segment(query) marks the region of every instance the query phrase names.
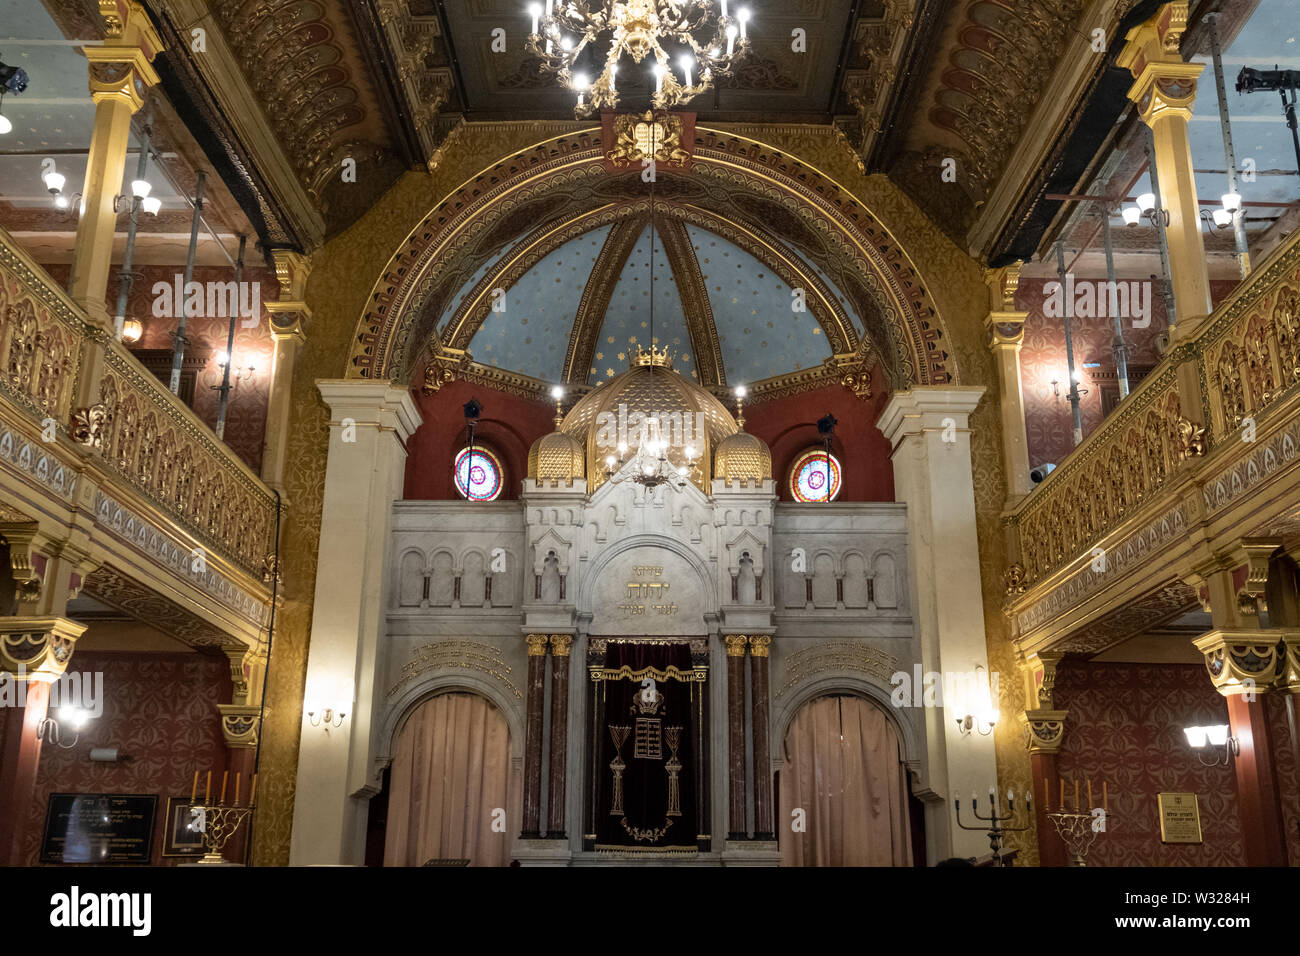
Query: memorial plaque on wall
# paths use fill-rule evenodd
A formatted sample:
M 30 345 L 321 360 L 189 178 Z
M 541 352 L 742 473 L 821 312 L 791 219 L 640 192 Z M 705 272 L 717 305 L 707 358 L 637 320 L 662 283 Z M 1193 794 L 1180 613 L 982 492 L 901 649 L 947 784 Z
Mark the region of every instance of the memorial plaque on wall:
M 1161 841 L 1167 843 L 1201 844 L 1203 840 L 1199 814 L 1197 794 L 1193 793 L 1159 793 L 1158 800 L 1160 813 Z
M 50 795 L 39 861 L 45 863 L 150 863 L 157 802 L 157 795 L 56 793 Z

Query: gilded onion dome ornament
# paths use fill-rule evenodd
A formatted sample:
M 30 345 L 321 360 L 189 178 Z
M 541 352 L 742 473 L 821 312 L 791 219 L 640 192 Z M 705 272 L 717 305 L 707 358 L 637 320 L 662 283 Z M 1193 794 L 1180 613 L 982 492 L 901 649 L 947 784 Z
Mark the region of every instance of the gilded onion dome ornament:
M 736 422 L 739 430 L 724 439 L 717 445 L 714 458 L 714 478 L 722 479 L 728 488 L 733 484 L 758 486 L 761 482 L 772 478 L 772 461 L 770 449 L 760 438 L 744 431 L 743 399 L 746 394 L 744 386 L 737 386 L 735 390 L 737 405 Z
M 563 390 L 557 386 L 551 391 L 556 403 L 555 430 L 541 437 L 531 445 L 528 460 L 528 478 L 540 484 L 549 484 L 552 488 L 561 485 L 572 487 L 574 480 L 585 479 L 585 450 L 583 444 L 562 430 L 564 419 L 562 408 Z

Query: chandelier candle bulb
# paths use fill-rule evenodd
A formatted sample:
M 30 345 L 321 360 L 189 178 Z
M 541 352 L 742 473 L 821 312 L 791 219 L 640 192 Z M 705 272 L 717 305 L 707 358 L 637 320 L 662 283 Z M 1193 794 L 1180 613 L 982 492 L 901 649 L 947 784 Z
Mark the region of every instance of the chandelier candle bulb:
M 221 788 L 218 805 L 224 805 L 228 781 L 228 771 L 223 771 Z
M 1060 790 L 1059 794 L 1058 807 L 1059 810 L 1064 810 L 1065 802 L 1065 783 L 1063 778 L 1059 778 Z
M 1074 804 L 1076 812 L 1078 811 L 1080 806 L 1079 799 L 1079 783 L 1076 777 L 1074 781 Z
M 1102 785 L 1103 801 L 1103 810 L 1108 811 L 1108 803 L 1107 784 L 1104 780 Z
M 197 788 L 199 775 L 199 771 L 195 769 L 190 802 L 191 804 L 195 803 L 197 795 Z
M 535 3 L 529 6 L 529 13 L 532 19 L 532 24 L 531 35 L 539 35 L 539 20 L 541 12 L 541 6 Z
M 728 15 L 728 7 L 727 0 L 721 0 L 721 16 L 725 19 Z
M 238 770 L 235 776 L 234 805 L 238 806 L 241 789 L 241 774 Z
M 734 54 L 734 45 L 737 32 L 735 25 L 730 25 L 726 28 L 727 44 L 726 52 L 729 57 Z
M 251 779 L 248 804 L 251 808 L 253 806 L 254 802 L 257 780 L 258 774 L 254 773 Z
M 740 25 L 740 36 L 742 40 L 747 39 L 747 23 L 750 17 L 750 11 L 746 8 L 741 8 L 738 12 L 738 18 Z
M 1090 809 L 1094 806 L 1093 801 L 1093 795 L 1091 779 L 1089 778 L 1087 783 L 1088 806 Z
M 206 805 L 210 804 L 211 784 L 211 779 L 212 773 L 210 769 L 206 774 L 205 793 L 205 797 L 204 804 Z

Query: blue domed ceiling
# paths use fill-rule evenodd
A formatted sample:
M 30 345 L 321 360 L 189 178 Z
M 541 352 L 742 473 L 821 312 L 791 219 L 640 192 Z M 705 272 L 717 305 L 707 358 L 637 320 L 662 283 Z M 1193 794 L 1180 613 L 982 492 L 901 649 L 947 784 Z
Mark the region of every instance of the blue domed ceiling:
M 628 369 L 628 353 L 653 344 L 669 350 L 679 373 L 707 385 L 759 381 L 818 366 L 832 354 L 828 339 L 812 310 L 795 311 L 792 288 L 773 269 L 734 242 L 700 226 L 664 216 L 653 232 L 645 218 L 600 225 L 575 237 L 540 259 L 498 297 L 500 308 L 489 311 L 468 345 L 475 361 L 546 382 L 581 381 L 594 386 Z M 468 292 L 503 261 L 503 254 L 482 264 L 450 302 L 438 325 L 445 330 L 464 303 Z M 821 284 L 861 334 L 863 322 L 850 301 L 815 267 L 803 261 L 797 265 Z

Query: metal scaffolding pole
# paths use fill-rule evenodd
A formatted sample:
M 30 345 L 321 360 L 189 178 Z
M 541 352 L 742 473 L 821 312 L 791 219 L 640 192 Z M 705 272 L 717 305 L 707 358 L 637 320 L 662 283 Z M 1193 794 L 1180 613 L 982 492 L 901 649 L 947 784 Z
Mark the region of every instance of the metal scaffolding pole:
M 1072 416 L 1073 434 L 1073 442 L 1076 447 L 1082 443 L 1083 437 L 1079 395 L 1075 375 L 1075 367 L 1070 320 L 1072 305 L 1067 287 L 1063 240 L 1058 239 L 1056 243 L 1058 274 L 1063 300 L 1063 317 L 1068 369 L 1069 389 L 1068 393 Z
M 134 246 L 137 234 L 139 212 L 142 204 L 142 199 L 132 195 L 128 229 L 124 256 L 119 271 L 119 286 L 115 314 L 115 338 L 120 341 L 122 337 L 128 300 L 134 277 L 132 271 Z M 145 124 L 142 138 L 137 166 L 136 180 L 144 180 L 147 172 L 151 127 Z
M 199 226 L 202 218 L 203 196 L 205 172 L 199 171 L 195 197 L 193 204 L 194 212 L 192 220 L 191 233 L 182 289 L 180 313 L 177 318 L 177 328 L 173 334 L 174 342 L 173 358 L 170 381 L 170 390 L 175 394 L 179 394 L 185 347 L 187 343 L 186 334 L 186 314 L 188 306 L 188 292 L 193 273 L 197 244 Z
M 230 381 L 230 373 L 234 360 L 233 345 L 235 334 L 235 324 L 239 316 L 239 308 L 231 308 L 229 321 L 225 364 L 223 370 L 222 383 L 219 387 L 219 407 L 215 430 L 216 437 L 223 440 L 231 388 Z M 235 265 L 235 280 L 237 289 L 241 286 L 245 251 L 246 236 L 241 234 L 239 238 L 238 258 Z
M 1104 243 L 1107 269 L 1108 304 L 1113 326 L 1112 348 L 1116 367 L 1120 401 L 1129 395 L 1129 387 L 1126 346 L 1123 335 L 1122 320 L 1118 313 L 1118 301 L 1110 221 L 1110 207 L 1105 205 L 1102 214 Z
M 1221 128 L 1230 193 L 1239 194 L 1235 150 L 1231 129 L 1222 62 L 1219 28 L 1219 14 L 1215 12 L 1209 16 L 1209 30 Z M 1241 276 L 1247 278 L 1251 269 L 1245 226 L 1245 206 L 1239 206 L 1233 213 L 1233 222 L 1235 245 Z

